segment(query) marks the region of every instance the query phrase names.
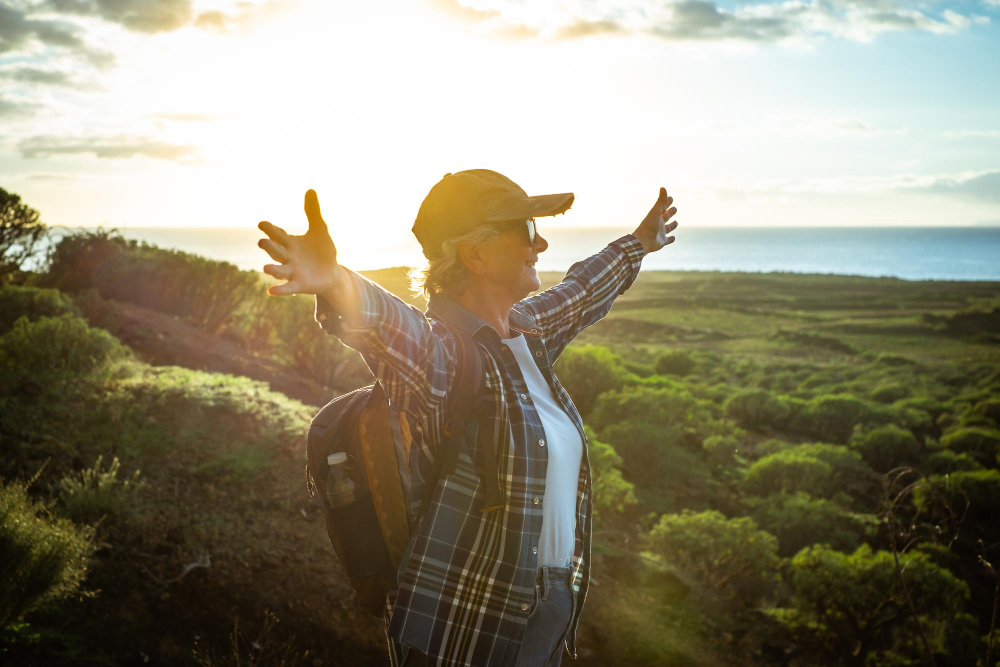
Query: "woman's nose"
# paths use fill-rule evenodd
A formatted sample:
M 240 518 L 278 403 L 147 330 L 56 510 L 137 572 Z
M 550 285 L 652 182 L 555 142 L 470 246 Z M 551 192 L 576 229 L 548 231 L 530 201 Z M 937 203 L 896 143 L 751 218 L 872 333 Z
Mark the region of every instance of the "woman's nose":
M 548 243 L 541 235 L 536 233 L 535 244 L 534 242 L 533 250 L 538 253 L 544 252 L 548 248 Z

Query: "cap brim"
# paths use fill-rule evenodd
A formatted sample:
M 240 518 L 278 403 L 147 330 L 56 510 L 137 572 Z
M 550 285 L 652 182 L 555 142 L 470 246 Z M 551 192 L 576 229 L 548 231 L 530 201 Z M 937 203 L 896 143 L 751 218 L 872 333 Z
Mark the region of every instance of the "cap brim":
M 486 222 L 503 222 L 534 217 L 541 217 L 552 216 L 563 213 L 570 208 L 574 200 L 574 193 L 563 193 L 559 194 L 542 195 L 527 197 L 510 205 L 488 218 Z

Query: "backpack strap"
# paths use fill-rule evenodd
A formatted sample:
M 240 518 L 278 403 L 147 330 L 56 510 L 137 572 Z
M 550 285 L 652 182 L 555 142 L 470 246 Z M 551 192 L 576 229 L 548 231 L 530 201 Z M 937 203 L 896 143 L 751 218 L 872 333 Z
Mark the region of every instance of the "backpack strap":
M 477 345 L 473 338 L 464 332 L 453 329 L 458 353 L 458 364 L 456 379 L 448 398 L 451 404 L 451 413 L 445 438 L 434 462 L 418 515 L 422 517 L 428 508 L 434 491 L 443 473 L 454 473 L 462 441 L 475 442 L 479 435 L 480 423 L 484 415 L 483 405 L 484 377 L 483 361 Z M 495 442 L 480 442 L 483 455 L 484 469 L 481 474 L 486 490 L 486 504 L 483 511 L 489 511 L 504 506 L 497 478 Z

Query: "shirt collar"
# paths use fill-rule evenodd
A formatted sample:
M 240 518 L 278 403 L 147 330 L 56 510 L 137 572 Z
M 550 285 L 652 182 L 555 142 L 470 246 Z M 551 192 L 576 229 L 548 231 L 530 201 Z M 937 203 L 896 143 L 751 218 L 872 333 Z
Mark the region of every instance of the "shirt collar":
M 430 296 L 426 314 L 457 328 L 471 336 L 475 336 L 485 328 L 500 337 L 499 331 L 460 305 L 451 298 L 441 292 Z M 521 304 L 515 304 L 509 314 L 509 324 L 513 329 L 529 335 L 540 333 L 535 326 L 534 317 L 527 313 Z

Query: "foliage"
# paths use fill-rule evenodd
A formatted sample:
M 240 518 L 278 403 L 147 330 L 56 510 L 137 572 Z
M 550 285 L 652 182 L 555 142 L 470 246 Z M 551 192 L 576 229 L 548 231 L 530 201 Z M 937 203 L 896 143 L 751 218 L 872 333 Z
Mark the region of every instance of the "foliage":
M 872 400 L 881 403 L 890 404 L 908 397 L 910 394 L 910 389 L 906 384 L 899 382 L 893 382 L 885 384 L 879 385 L 872 389 L 869 395 Z
M 867 545 L 863 545 L 851 554 L 842 553 L 825 546 L 814 546 L 803 549 L 791 560 L 788 577 L 793 593 L 790 607 L 776 616 L 780 621 L 811 633 L 835 656 L 839 656 L 851 665 L 890 664 L 893 655 L 919 661 L 921 655 L 910 609 L 900 586 L 893 555 L 886 551 L 874 551 Z M 900 557 L 904 580 L 917 613 L 937 652 L 945 654 L 952 650 L 964 652 L 965 647 L 945 645 L 949 625 L 962 611 L 969 588 L 948 570 L 937 565 L 925 553 L 911 552 Z
M 792 430 L 823 441 L 839 443 L 846 443 L 857 425 L 873 425 L 903 420 L 900 414 L 893 409 L 874 405 L 851 394 L 825 394 L 810 399 L 801 411 L 794 416 L 790 425 Z
M 69 520 L 50 517 L 44 507 L 28 499 L 25 487 L 17 483 L 0 482 L 0 630 L 18 620 L 26 613 L 48 602 L 63 599 L 77 592 L 86 575 L 88 558 L 94 549 L 92 528 L 74 526 Z
M 44 289 L 0 284 L 0 334 L 6 333 L 21 316 L 26 316 L 31 322 L 42 316 L 54 317 L 66 313 L 79 316 L 81 312 L 74 306 L 73 301 L 55 289 Z
M 214 333 L 231 320 L 242 303 L 253 294 L 264 291 L 258 274 L 252 271 L 241 271 L 233 265 L 178 251 L 163 249 L 123 238 L 117 232 L 102 230 L 80 232 L 61 238 L 52 253 L 44 283 L 73 293 L 93 286 L 103 298 L 126 302 L 190 319 L 210 333 Z
M 926 478 L 924 483 L 914 489 L 914 502 L 919 511 L 929 513 L 937 520 L 944 521 L 952 518 L 970 523 L 981 522 L 992 532 L 996 532 L 995 520 L 1000 514 L 1000 470 L 989 470 L 961 471 L 946 475 L 937 475 Z
M 28 390 L 32 387 L 42 387 L 49 382 L 62 381 L 89 374 L 101 368 L 109 361 L 132 359 L 132 353 L 106 331 L 90 327 L 80 318 L 65 314 L 59 317 L 41 317 L 32 323 L 25 315 L 15 322 L 11 330 L 0 336 L 0 395 Z
M 984 417 L 991 421 L 995 425 L 1000 426 L 1000 397 L 995 398 L 987 398 L 975 404 L 972 409 L 973 413 Z
M 748 606 L 752 606 L 768 595 L 773 588 L 779 562 L 777 554 L 778 543 L 775 537 L 759 529 L 754 521 L 747 517 L 728 519 L 719 512 L 712 510 L 696 513 L 686 510 L 679 514 L 663 515 L 647 536 L 650 546 L 669 563 L 686 572 L 721 595 L 733 598 Z
M 634 485 L 623 478 L 621 473 L 622 459 L 611 446 L 597 439 L 589 428 L 585 428 L 589 445 L 589 457 L 592 470 L 592 481 L 594 497 L 595 515 L 598 520 L 603 519 L 604 515 L 624 512 L 628 507 L 636 504 Z
M 789 407 L 768 391 L 760 389 L 740 391 L 725 401 L 724 408 L 727 416 L 746 428 L 781 428 L 786 424 L 790 414 Z
M 94 522 L 105 516 L 118 517 L 130 511 L 131 495 L 144 484 L 139 480 L 140 470 L 135 470 L 131 477 L 121 480 L 117 477 L 120 466 L 119 457 L 114 457 L 107 470 L 102 469 L 102 456 L 98 456 L 92 467 L 64 477 L 57 484 L 58 495 L 65 514 L 76 522 Z
M 764 496 L 776 493 L 790 493 L 805 492 L 815 497 L 834 499 L 842 497 L 845 493 L 856 498 L 862 497 L 871 492 L 873 480 L 872 472 L 857 453 L 845 447 L 823 443 L 812 443 L 799 445 L 773 453 L 760 459 L 748 469 L 744 482 L 744 490 L 750 494 Z
M 950 450 L 959 453 L 965 453 L 983 465 L 991 467 L 997 465 L 997 459 L 1000 454 L 1000 430 L 994 429 L 976 428 L 960 428 L 941 437 L 941 445 Z
M 948 475 L 955 472 L 961 472 L 982 470 L 983 466 L 967 454 L 960 454 L 947 450 L 942 450 L 929 455 L 920 464 L 920 471 L 926 475 Z
M 46 227 L 40 220 L 40 213 L 22 202 L 20 196 L 0 188 L 0 285 L 8 281 L 13 274 L 21 269 L 26 260 L 32 257 L 39 242 L 45 234 Z
M 775 494 L 756 501 L 751 516 L 762 529 L 777 537 L 779 544 L 779 555 L 786 557 L 793 555 L 805 547 L 815 544 L 824 544 L 841 551 L 854 550 L 862 541 L 868 528 L 876 521 L 871 515 L 862 515 L 846 512 L 836 504 L 826 499 L 812 497 L 801 491 L 794 494 Z
M 691 374 L 695 370 L 697 363 L 688 352 L 681 350 L 668 350 L 659 355 L 656 359 L 654 366 L 656 373 L 663 375 L 676 375 L 682 377 Z
M 620 389 L 623 385 L 624 370 L 621 359 L 606 347 L 590 345 L 570 345 L 561 355 L 554 368 L 560 381 L 567 390 L 582 416 L 588 416 L 595 406 L 599 395 L 606 391 Z
M 851 447 L 861 453 L 867 463 L 877 472 L 885 473 L 894 468 L 906 464 L 917 464 L 921 448 L 917 440 L 912 433 L 893 424 L 886 424 L 869 430 L 856 432 L 849 443 Z

